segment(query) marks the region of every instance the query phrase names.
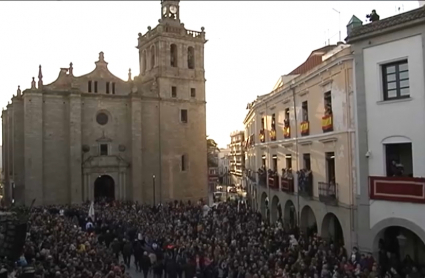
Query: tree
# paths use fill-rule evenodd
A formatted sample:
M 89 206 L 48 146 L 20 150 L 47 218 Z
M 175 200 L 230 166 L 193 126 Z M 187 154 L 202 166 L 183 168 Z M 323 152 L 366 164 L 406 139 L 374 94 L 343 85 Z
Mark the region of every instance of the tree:
M 206 137 L 207 143 L 207 159 L 208 167 L 217 167 L 218 165 L 218 161 L 217 161 L 219 149 L 217 144 L 214 139 L 208 138 L 208 136 Z

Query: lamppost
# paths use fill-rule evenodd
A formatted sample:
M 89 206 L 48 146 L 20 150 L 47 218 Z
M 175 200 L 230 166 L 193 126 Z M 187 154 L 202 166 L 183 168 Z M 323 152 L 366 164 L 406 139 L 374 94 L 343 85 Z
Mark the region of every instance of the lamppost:
M 155 175 L 152 175 L 153 183 L 153 205 L 154 207 L 156 203 L 155 198 L 156 195 L 155 188 L 156 190 L 155 185 L 155 177 L 156 179 Z

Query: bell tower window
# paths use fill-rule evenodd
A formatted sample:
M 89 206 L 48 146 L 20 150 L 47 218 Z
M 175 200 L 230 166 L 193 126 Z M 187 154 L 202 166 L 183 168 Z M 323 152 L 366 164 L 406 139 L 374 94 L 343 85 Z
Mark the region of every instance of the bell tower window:
M 178 58 L 177 51 L 177 46 L 175 44 L 171 44 L 170 49 L 170 63 L 171 67 L 177 67 L 177 56 Z
M 190 69 L 194 69 L 195 67 L 195 62 L 194 49 L 193 47 L 189 47 L 187 53 L 188 68 Z

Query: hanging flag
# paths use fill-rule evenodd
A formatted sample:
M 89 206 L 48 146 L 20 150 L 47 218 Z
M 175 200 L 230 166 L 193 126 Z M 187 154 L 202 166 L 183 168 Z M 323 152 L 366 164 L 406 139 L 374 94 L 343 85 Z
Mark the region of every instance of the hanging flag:
M 95 221 L 95 212 L 94 207 L 94 203 L 92 200 L 92 202 L 89 209 L 88 216 L 93 220 L 91 221 Z

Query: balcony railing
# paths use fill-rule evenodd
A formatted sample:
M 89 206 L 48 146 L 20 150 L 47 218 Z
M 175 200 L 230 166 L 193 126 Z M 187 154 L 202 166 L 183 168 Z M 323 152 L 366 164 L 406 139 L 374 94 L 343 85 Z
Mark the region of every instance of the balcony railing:
M 338 203 L 338 198 L 337 194 L 338 190 L 338 185 L 337 183 L 329 182 L 331 183 L 325 182 L 320 182 L 318 183 L 319 189 L 319 201 L 320 201 L 329 205 L 337 205 Z
M 261 143 L 264 143 L 265 141 L 265 131 L 263 128 L 261 131 L 260 129 L 259 139 Z
M 267 185 L 267 173 L 264 171 L 260 171 L 257 173 L 258 177 L 258 182 L 260 186 L 262 186 L 266 187 Z
M 309 121 L 303 121 L 300 125 L 301 135 L 304 136 L 308 136 L 309 134 Z
M 290 129 L 289 125 L 288 127 L 284 127 L 283 130 L 284 138 L 286 139 L 291 138 Z
M 328 132 L 333 131 L 333 115 L 331 114 L 329 114 L 322 117 L 322 128 L 323 132 Z
M 370 199 L 391 201 L 398 202 L 403 202 L 420 203 L 425 204 L 425 178 L 397 177 L 389 177 L 369 176 L 369 187 Z
M 311 171 L 304 169 L 301 170 L 297 172 L 298 178 L 298 194 L 303 197 L 309 198 L 313 197 L 313 176 Z
M 278 174 L 269 172 L 268 181 L 268 186 L 272 189 L 279 190 L 279 178 Z
M 256 173 L 253 171 L 249 169 L 246 169 L 245 171 L 246 175 L 250 181 L 255 182 L 256 182 Z
M 282 176 L 281 181 L 281 189 L 282 191 L 287 193 L 290 194 L 294 193 L 294 181 L 293 179 L 283 178 Z
M 276 141 L 277 137 L 276 136 L 276 130 L 274 129 L 273 128 L 270 132 L 270 140 L 272 141 Z

